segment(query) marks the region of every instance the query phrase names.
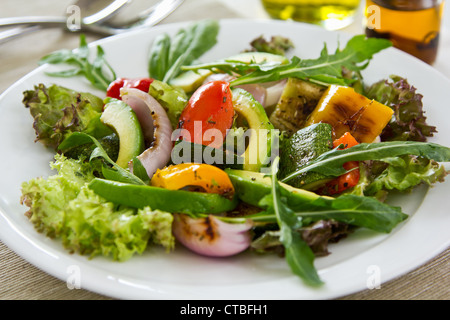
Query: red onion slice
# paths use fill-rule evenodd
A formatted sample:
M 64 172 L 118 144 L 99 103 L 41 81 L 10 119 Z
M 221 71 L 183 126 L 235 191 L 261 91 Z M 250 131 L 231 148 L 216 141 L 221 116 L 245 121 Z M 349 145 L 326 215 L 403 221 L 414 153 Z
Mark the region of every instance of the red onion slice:
M 269 107 L 277 104 L 281 98 L 282 94 L 287 82 L 285 78 L 284 80 L 279 81 L 271 84 L 271 85 L 266 86 L 266 98 L 264 107 Z
M 265 108 L 270 107 L 276 105 L 281 97 L 282 93 L 287 82 L 285 78 L 283 80 L 264 83 L 256 84 L 250 84 L 235 86 L 245 90 L 252 94 L 253 97 Z M 230 82 L 237 77 L 228 74 L 220 73 L 216 73 L 218 74 L 213 74 L 207 77 L 204 82 L 205 83 L 212 81 L 219 80 Z
M 254 98 L 256 100 L 264 107 L 266 107 L 267 95 L 267 89 L 261 85 L 257 84 L 248 84 L 244 85 L 240 85 L 235 87 L 240 88 L 250 93 Z
M 121 87 L 122 101 L 128 104 L 135 112 L 141 125 L 146 141 L 147 149 L 137 157 L 145 168 L 150 180 L 157 169 L 161 169 L 167 165 L 171 157 L 172 145 L 171 136 L 173 130 L 169 119 L 163 107 L 151 96 L 147 93 L 138 89 Z M 129 164 L 130 171 L 132 171 L 132 163 Z
M 183 214 L 175 214 L 173 224 L 173 233 L 179 242 L 192 251 L 204 256 L 219 257 L 225 257 L 235 255 L 246 250 L 251 245 L 251 237 L 250 230 L 254 224 L 249 219 L 244 223 L 226 223 L 211 215 L 205 218 L 197 218 L 195 219 Z

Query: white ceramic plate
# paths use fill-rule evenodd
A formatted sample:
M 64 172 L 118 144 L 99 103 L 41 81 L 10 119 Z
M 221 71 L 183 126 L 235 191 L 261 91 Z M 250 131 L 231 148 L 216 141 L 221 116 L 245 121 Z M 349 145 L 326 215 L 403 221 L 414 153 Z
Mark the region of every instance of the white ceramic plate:
M 26 208 L 19 203 L 21 183 L 35 177 L 51 174 L 48 166 L 53 154 L 34 141 L 31 116 L 21 103 L 23 91 L 31 89 L 38 83 L 56 83 L 73 89 L 103 94 L 91 88 L 82 78 L 63 79 L 46 77 L 43 72 L 58 66 L 42 66 L 16 83 L 0 97 L 0 237 L 9 247 L 33 264 L 63 281 L 67 281 L 74 271 L 79 271 L 81 287 L 108 296 L 124 299 L 331 299 L 366 289 L 378 279 L 383 283 L 422 265 L 448 247 L 450 222 L 447 203 L 450 186 L 449 182 L 442 183 L 431 189 L 419 188 L 413 194 L 394 199 L 411 217 L 390 234 L 378 234 L 362 229 L 339 243 L 330 247 L 331 255 L 316 259 L 316 265 L 325 285 L 317 290 L 307 287 L 296 277 L 292 275 L 284 260 L 273 256 L 257 256 L 247 253 L 225 259 L 214 259 L 197 256 L 179 247 L 172 255 L 151 247 L 147 252 L 124 263 L 113 262 L 104 258 L 88 259 L 82 256 L 66 253 L 59 241 L 49 239 L 35 231 L 24 215 Z M 406 77 L 424 96 L 424 104 L 430 124 L 435 124 L 440 132 L 431 141 L 450 146 L 450 127 L 446 123 L 449 117 L 450 83 L 448 79 L 429 66 L 395 49 L 388 49 L 377 55 L 364 74 L 366 82 L 371 83 L 395 74 Z M 221 24 L 218 44 L 201 59 L 206 62 L 229 56 L 247 48 L 250 41 L 259 36 L 283 35 L 293 40 L 296 46 L 296 54 L 303 58 L 316 58 L 326 41 L 330 50 L 334 50 L 339 40 L 344 43 L 350 36 L 303 24 L 272 21 L 224 20 Z M 174 33 L 185 24 L 159 25 L 148 31 L 111 37 L 98 42 L 106 51 L 108 60 L 121 77 L 147 76 L 147 56 L 150 45 L 157 34 L 164 32 Z

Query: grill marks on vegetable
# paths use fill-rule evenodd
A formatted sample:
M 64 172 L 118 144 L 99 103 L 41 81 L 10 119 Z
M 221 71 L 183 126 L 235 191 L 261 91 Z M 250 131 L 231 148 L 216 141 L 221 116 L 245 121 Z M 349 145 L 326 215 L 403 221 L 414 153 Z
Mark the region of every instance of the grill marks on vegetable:
M 338 104 L 333 104 L 333 108 L 337 114 L 343 114 L 343 120 L 339 120 L 338 122 L 345 126 L 347 126 L 352 134 L 356 132 L 360 132 L 365 134 L 370 132 L 370 127 L 362 123 L 361 118 L 367 107 L 368 106 L 363 106 L 354 113 L 350 115 L 345 106 Z M 367 120 L 371 124 L 375 123 L 370 119 Z
M 183 230 L 185 234 L 189 234 L 201 241 L 207 241 L 211 243 L 217 240 L 221 236 L 214 230 L 217 230 L 213 223 L 212 219 L 208 216 L 204 218 L 200 218 L 197 220 L 198 224 L 195 228 L 197 230 L 192 229 L 192 225 L 187 222 L 188 216 L 179 214 L 177 217 L 183 221 Z M 195 231 L 200 230 L 202 231 Z

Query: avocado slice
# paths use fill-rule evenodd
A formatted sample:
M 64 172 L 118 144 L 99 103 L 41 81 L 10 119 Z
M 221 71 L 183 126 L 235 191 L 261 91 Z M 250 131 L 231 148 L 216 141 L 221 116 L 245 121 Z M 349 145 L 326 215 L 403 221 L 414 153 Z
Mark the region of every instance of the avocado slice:
M 299 169 L 301 167 L 325 152 L 331 150 L 332 146 L 332 127 L 326 123 L 319 123 L 299 130 L 289 138 L 283 140 L 280 144 L 280 159 L 278 175 L 280 180 Z M 297 188 L 314 190 L 331 179 L 319 173 L 313 172 L 306 172 L 290 180 L 288 184 Z
M 129 161 L 140 154 L 144 151 L 144 138 L 140 124 L 134 111 L 131 107 L 121 100 L 110 98 L 106 98 L 104 102 L 105 102 L 104 110 L 100 118 L 101 122 L 111 127 L 117 135 L 119 139 L 119 150 L 116 162 L 120 167 L 124 168 L 128 167 Z
M 253 206 L 260 207 L 259 203 L 262 198 L 272 192 L 272 183 L 271 178 L 263 173 L 243 170 L 229 169 L 225 169 L 226 172 L 235 188 L 236 196 L 242 201 Z M 280 182 L 282 196 L 286 198 L 288 205 L 293 209 L 303 209 L 313 201 L 319 199 L 315 204 L 320 206 L 320 199 L 331 199 L 332 198 L 322 196 L 307 190 L 296 188 L 284 183 Z
M 275 140 L 277 134 L 275 131 L 273 126 L 269 120 L 266 112 L 262 105 L 248 92 L 240 88 L 234 88 L 232 91 L 232 95 L 234 111 L 239 115 L 245 118 L 251 131 L 245 131 L 250 133 L 250 137 L 248 145 L 243 155 L 244 161 L 243 170 L 258 171 L 269 163 L 272 152 L 272 145 Z M 227 146 L 231 144 L 227 140 Z M 265 141 L 265 143 L 260 142 Z
M 195 71 L 190 70 L 182 73 L 178 76 L 169 81 L 170 85 L 181 89 L 187 93 L 191 93 L 195 91 L 205 80 L 209 75 L 213 74 L 213 72 L 209 70 L 203 69 Z

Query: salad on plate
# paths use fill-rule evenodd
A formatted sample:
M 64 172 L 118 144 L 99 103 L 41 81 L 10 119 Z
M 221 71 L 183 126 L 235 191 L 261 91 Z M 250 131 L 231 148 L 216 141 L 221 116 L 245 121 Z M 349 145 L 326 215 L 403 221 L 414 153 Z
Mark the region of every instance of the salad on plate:
M 78 50 L 60 50 L 42 58 L 41 63 L 64 65 L 63 70 L 47 74 L 57 77 L 83 77 L 104 96 L 78 91 L 55 84 L 38 83 L 24 93 L 23 104 L 30 110 L 37 141 L 54 153 L 54 160 L 49 164 L 56 173 L 47 177 L 38 177 L 23 183 L 21 201 L 28 209 L 26 214 L 36 230 L 51 238 L 60 239 L 65 250 L 90 257 L 105 256 L 114 261 L 125 261 L 144 252 L 148 246 L 162 246 L 169 254 L 180 245 L 199 255 L 224 258 L 251 251 L 257 254 L 273 254 L 285 259 L 288 267 L 309 286 L 323 285 L 314 264 L 316 257 L 328 255 L 328 244 L 340 241 L 359 227 L 382 233 L 389 233 L 409 218 L 401 209 L 388 203 L 390 193 L 407 193 L 421 184 L 434 185 L 444 180 L 447 173 L 443 163 L 450 161 L 450 148 L 427 141 L 437 130 L 426 118 L 421 95 L 409 81 L 398 74 L 368 85 L 361 74 L 376 53 L 392 46 L 388 40 L 355 36 L 331 54 L 325 46 L 316 59 L 301 59 L 293 53 L 293 41 L 277 34 L 266 40 L 262 35 L 233 56 L 210 62 L 201 61 L 202 56 L 216 45 L 220 24 L 213 20 L 202 20 L 180 29 L 175 35 L 159 34 L 149 49 L 147 77 L 137 78 L 118 77 L 100 45 L 94 57 L 83 35 Z

